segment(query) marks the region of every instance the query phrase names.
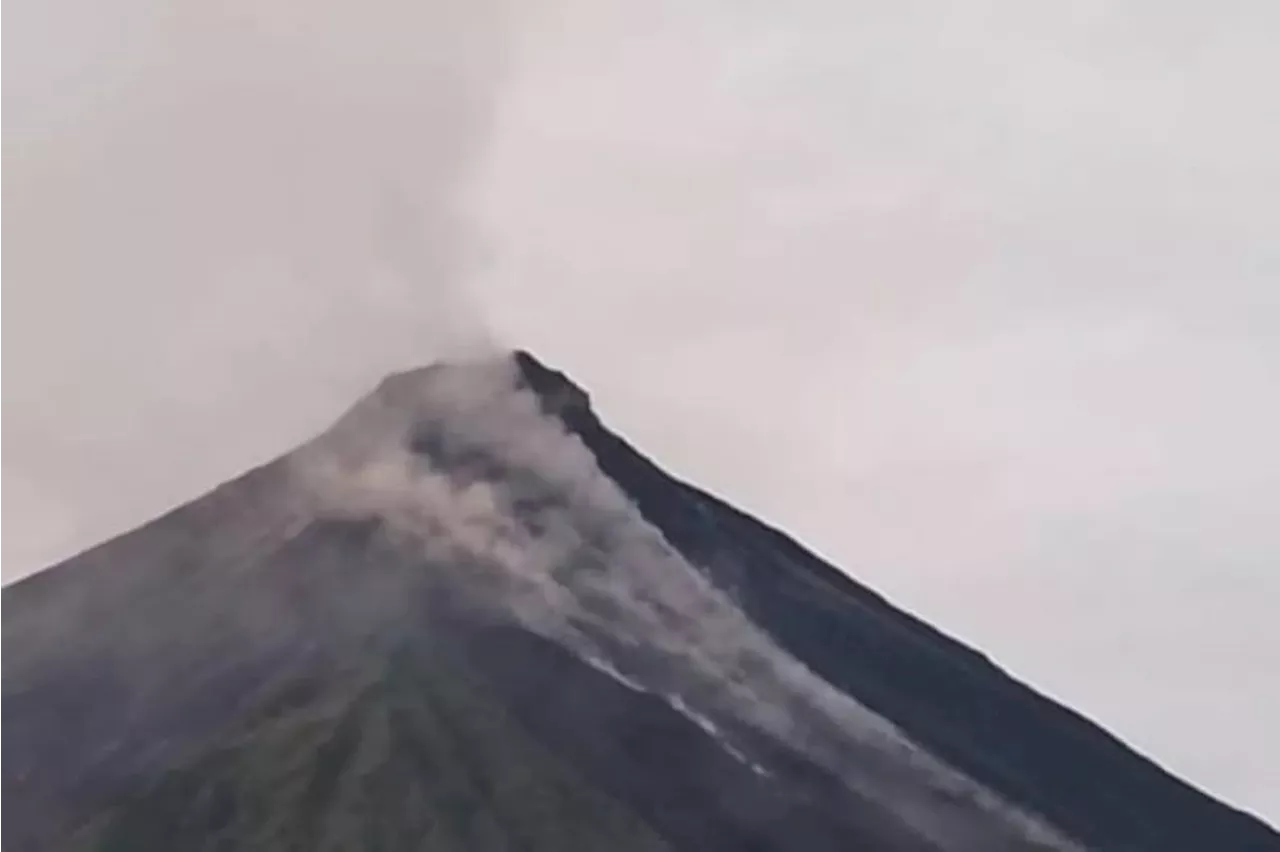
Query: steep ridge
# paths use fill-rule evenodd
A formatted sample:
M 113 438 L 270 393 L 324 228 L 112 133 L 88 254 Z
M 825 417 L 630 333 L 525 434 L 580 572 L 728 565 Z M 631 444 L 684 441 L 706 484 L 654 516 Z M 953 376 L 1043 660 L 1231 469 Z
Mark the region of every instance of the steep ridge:
M 899 611 L 778 533 L 665 474 L 600 425 L 583 390 L 523 352 L 491 363 L 431 367 L 392 377 L 317 440 L 148 525 L 4 590 L 4 842 L 11 849 L 396 849 L 947 850 L 1066 849 L 1279 849 L 1274 832 L 1173 779 L 1095 727 L 1006 677 L 985 659 Z
M 982 655 L 898 609 L 839 570 L 821 561 L 787 536 L 747 516 L 705 492 L 670 477 L 599 422 L 582 390 L 523 351 L 516 356 L 527 382 L 551 400 L 548 406 L 591 450 L 602 470 L 630 495 L 646 518 L 720 587 L 732 592 L 745 611 L 788 650 L 832 683 L 890 719 L 920 743 L 1010 799 L 1040 813 L 1094 848 L 1135 850 L 1280 849 L 1280 837 L 1260 821 L 1216 801 L 1173 776 L 1088 721 L 1006 675 Z

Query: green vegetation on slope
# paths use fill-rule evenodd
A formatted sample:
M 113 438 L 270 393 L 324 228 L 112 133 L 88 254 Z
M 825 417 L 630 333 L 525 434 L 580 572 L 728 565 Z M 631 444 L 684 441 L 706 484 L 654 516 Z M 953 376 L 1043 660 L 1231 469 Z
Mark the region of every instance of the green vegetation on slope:
M 394 655 L 377 676 L 355 677 L 336 695 L 257 720 L 233 740 L 163 774 L 131 793 L 81 834 L 79 848 L 88 852 L 158 852 L 216 850 L 291 850 L 302 852 L 375 852 L 386 850 L 568 852 L 609 848 L 610 852 L 658 852 L 669 848 L 641 821 L 530 739 L 503 707 L 467 678 L 462 668 L 434 653 L 428 656 Z

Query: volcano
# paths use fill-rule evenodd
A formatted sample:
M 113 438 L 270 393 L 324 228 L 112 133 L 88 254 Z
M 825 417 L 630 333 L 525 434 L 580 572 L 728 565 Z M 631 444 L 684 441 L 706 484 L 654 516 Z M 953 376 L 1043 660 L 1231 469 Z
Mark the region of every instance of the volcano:
M 311 442 L 130 533 L 3 589 L 4 846 L 8 850 L 526 850 L 844 851 L 1005 850 L 1280 850 L 1280 834 L 1175 778 L 1092 723 L 1011 678 L 981 655 L 902 611 L 784 535 L 664 471 L 600 423 L 586 392 L 524 351 L 491 358 L 432 366 L 392 376 Z

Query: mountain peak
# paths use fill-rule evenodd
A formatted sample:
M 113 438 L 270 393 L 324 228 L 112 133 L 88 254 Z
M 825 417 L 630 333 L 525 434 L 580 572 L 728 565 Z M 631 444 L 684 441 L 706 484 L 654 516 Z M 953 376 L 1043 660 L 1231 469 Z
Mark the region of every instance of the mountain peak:
M 509 355 L 517 370 L 518 384 L 534 392 L 540 400 L 544 411 L 567 422 L 577 421 L 590 413 L 590 395 L 563 373 L 547 366 L 526 350 L 518 349 Z
M 374 394 L 385 404 L 400 407 L 423 397 L 439 382 L 470 385 L 481 388 L 504 385 L 533 392 L 540 399 L 544 412 L 566 419 L 580 417 L 590 410 L 590 395 L 564 373 L 548 366 L 527 350 L 517 349 L 497 355 L 474 359 L 448 360 L 391 374 L 380 382 Z

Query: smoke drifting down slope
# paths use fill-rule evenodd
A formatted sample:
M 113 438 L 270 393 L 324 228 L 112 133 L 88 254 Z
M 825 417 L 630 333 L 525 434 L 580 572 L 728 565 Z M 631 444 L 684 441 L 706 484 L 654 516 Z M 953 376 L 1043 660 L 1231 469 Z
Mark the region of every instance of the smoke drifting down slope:
M 1046 848 L 1069 848 L 1066 840 L 916 749 L 886 722 L 832 688 L 772 644 L 725 596 L 675 551 L 601 471 L 585 445 L 542 409 L 542 399 L 526 387 L 516 359 L 502 359 L 393 377 L 331 434 L 298 459 L 304 476 L 319 467 L 320 514 L 355 512 L 355 517 L 373 516 L 427 549 L 427 560 L 490 573 L 505 605 L 529 627 L 624 672 L 639 668 L 680 706 L 691 706 L 711 718 L 736 718 L 794 745 L 870 799 L 892 795 L 883 805 L 940 842 L 968 837 L 991 846 L 1013 836 Z M 951 815 L 937 808 L 939 798 L 969 799 L 974 807 Z M 584 406 L 586 399 L 563 387 L 551 407 Z M 886 767 L 901 763 L 901 776 L 886 792 Z M 1010 828 L 993 829 L 992 813 L 1009 820 Z M 610 649 L 620 644 L 633 650 L 614 660 Z

